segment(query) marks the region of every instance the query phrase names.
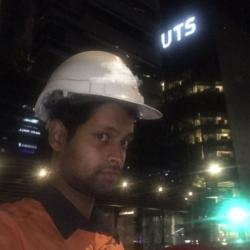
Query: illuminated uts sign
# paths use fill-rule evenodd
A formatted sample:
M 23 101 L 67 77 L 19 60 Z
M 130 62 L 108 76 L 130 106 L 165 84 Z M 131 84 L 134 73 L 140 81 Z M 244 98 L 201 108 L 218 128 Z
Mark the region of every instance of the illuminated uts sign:
M 181 23 L 175 26 L 171 29 L 170 28 L 166 34 L 166 32 L 161 34 L 161 39 L 162 47 L 165 49 L 169 47 L 170 47 L 171 44 L 176 41 L 178 42 L 191 35 L 195 33 L 196 30 L 195 17 L 189 17 L 185 22 L 181 22 Z

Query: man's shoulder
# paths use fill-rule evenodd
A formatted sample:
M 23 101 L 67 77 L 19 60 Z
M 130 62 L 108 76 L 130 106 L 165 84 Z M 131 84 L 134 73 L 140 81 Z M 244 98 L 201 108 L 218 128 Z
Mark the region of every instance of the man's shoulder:
M 23 198 L 23 199 L 13 202 L 5 203 L 0 205 L 0 218 L 4 216 L 13 218 L 18 219 L 23 219 L 34 215 L 35 214 L 43 212 L 43 209 L 41 204 L 37 200 L 30 198 Z

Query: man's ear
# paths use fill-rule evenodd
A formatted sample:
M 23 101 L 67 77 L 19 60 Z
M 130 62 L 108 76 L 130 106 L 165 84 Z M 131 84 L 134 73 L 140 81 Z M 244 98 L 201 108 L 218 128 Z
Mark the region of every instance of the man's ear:
M 67 142 L 67 130 L 61 121 L 57 119 L 56 119 L 49 121 L 48 130 L 48 141 L 52 149 L 57 152 L 61 151 L 63 149 Z

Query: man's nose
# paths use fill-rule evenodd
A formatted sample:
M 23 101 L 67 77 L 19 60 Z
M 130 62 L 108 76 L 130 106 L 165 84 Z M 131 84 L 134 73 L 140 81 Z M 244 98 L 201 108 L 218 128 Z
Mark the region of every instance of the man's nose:
M 122 168 L 124 163 L 125 159 L 126 152 L 125 151 L 119 143 L 119 145 L 115 144 L 117 145 L 114 145 L 110 148 L 109 157 L 108 159 L 110 164 L 112 165 L 110 166 L 116 166 Z

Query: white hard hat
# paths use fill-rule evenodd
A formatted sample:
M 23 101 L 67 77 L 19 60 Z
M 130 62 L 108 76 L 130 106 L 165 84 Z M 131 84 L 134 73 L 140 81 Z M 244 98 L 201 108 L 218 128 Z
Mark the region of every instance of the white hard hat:
M 69 97 L 75 94 L 82 95 L 83 97 L 104 97 L 126 102 L 136 106 L 139 113 L 140 119 L 158 119 L 162 117 L 162 113 L 154 108 L 144 104 L 144 99 L 140 93 L 138 88 L 139 82 L 138 78 L 137 78 L 118 56 L 104 51 L 87 51 L 75 55 L 66 60 L 52 75 L 37 101 L 35 107 L 35 112 L 38 117 L 45 122 L 49 119 L 49 113 L 48 102 L 52 102 L 56 103 L 60 99 Z M 62 94 L 59 96 L 54 94 L 59 92 Z

